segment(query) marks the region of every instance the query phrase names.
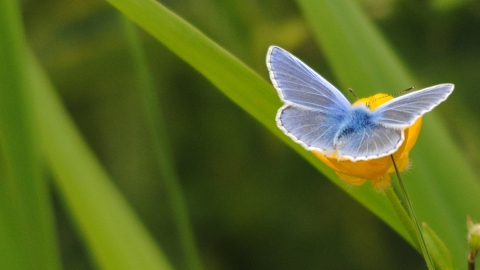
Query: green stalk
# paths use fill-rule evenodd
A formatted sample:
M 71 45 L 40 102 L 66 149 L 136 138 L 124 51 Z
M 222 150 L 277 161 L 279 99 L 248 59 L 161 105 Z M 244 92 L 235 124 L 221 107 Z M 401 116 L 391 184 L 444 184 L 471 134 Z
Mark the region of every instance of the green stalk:
M 164 123 L 160 109 L 161 105 L 155 90 L 156 89 L 150 72 L 148 66 L 144 51 L 139 40 L 138 32 L 135 25 L 122 15 L 127 38 L 133 59 L 133 65 L 139 81 L 139 93 L 140 97 L 153 141 L 153 146 L 160 172 L 169 196 L 170 204 L 179 235 L 181 248 L 183 249 L 185 269 L 199 270 L 202 269 L 200 257 L 197 250 L 193 231 L 189 217 L 187 206 L 175 168 Z
M 391 185 L 385 190 L 385 194 L 397 215 L 410 236 L 412 242 L 416 248 L 416 249 L 420 251 L 421 249 L 420 243 L 418 242 L 418 238 L 416 232 L 415 226 L 412 221 L 412 220 L 401 203 L 399 199 L 392 186 Z
M 417 236 L 417 243 L 419 238 L 420 240 L 420 246 L 425 260 L 429 269 L 430 270 L 434 270 L 435 268 L 434 264 L 427 247 L 417 218 L 414 211 L 409 197 L 407 193 L 403 182 L 398 169 L 395 161 L 393 155 L 391 155 L 391 157 L 396 173 L 399 183 L 402 194 L 405 199 L 408 212 L 409 212 L 410 216 L 414 223 Z

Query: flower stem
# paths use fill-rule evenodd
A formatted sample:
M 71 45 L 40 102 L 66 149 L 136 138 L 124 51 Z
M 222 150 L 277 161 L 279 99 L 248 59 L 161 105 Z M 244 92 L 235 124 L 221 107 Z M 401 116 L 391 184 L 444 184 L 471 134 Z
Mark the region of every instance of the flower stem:
M 417 250 L 421 250 L 421 248 L 416 232 L 415 225 L 414 225 L 412 220 L 402 204 L 399 199 L 392 186 L 390 185 L 385 191 L 386 196 L 403 225 L 407 231 L 413 243 L 417 249 Z
M 474 256 L 472 252 L 470 252 L 468 256 L 468 270 L 475 270 L 475 254 Z
M 418 241 L 420 244 L 421 250 L 428 267 L 429 270 L 435 269 L 432 258 L 431 257 L 427 247 L 418 221 L 414 211 L 409 197 L 407 193 L 395 161 L 393 155 L 391 155 L 391 157 L 396 173 L 399 183 L 402 194 L 406 202 L 407 209 L 410 215 L 410 217 L 413 221 L 414 222 L 417 235 Z

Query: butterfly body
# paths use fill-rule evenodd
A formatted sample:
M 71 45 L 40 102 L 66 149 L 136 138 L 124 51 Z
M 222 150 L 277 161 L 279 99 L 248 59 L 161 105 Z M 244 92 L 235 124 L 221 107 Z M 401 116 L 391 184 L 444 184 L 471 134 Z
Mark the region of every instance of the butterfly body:
M 404 129 L 410 126 L 425 113 L 431 110 L 449 96 L 455 87 L 451 84 L 442 84 L 417 91 L 386 102 L 373 111 L 365 104 L 351 105 L 348 101 L 336 88 L 298 59 L 286 51 L 276 46 L 271 46 L 267 54 L 267 64 L 272 82 L 285 105 L 279 109 L 276 119 L 278 127 L 287 135 L 307 149 L 320 152 L 325 155 L 353 161 L 374 159 L 393 154 L 402 144 L 404 140 Z
M 349 141 L 349 138 L 363 132 L 366 129 L 371 129 L 376 127 L 376 124 L 374 122 L 373 116 L 368 110 L 365 106 L 356 106 L 345 115 L 342 120 L 339 124 L 338 130 L 336 134 L 333 142 L 335 146 L 345 144 L 341 142 Z

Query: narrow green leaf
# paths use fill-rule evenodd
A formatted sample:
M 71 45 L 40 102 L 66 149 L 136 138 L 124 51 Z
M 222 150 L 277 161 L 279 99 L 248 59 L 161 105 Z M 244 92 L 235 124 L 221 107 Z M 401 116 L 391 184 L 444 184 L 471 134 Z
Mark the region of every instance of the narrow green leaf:
M 175 168 L 169 146 L 168 138 L 160 108 L 161 108 L 160 102 L 156 93 L 153 79 L 151 73 L 148 69 L 148 65 L 145 54 L 140 42 L 138 32 L 136 25 L 124 17 L 122 17 L 126 35 L 130 48 L 136 73 L 139 83 L 138 91 L 150 132 L 153 138 L 153 147 L 156 155 L 156 159 L 161 172 L 162 180 L 165 184 L 169 196 L 170 205 L 177 228 L 179 237 L 179 241 L 182 248 L 184 257 L 183 264 L 186 269 L 195 270 L 203 269 L 196 245 L 193 232 L 189 217 L 186 203 Z
M 199 71 L 230 98 L 242 106 L 246 110 L 272 130 L 277 131 L 273 120 L 280 102 L 272 86 L 218 45 L 192 26 L 157 2 L 150 0 L 133 1 L 129 0 L 107 0 L 129 18 L 155 37 L 171 50 Z
M 434 111 L 424 116 L 422 131 L 416 146 L 411 153 L 411 159 L 414 165 L 408 174 L 404 174 L 405 184 L 412 199 L 412 203 L 420 220 L 429 223 L 449 247 L 456 261 L 465 262 L 458 268 L 466 268 L 466 261 L 462 259 L 466 253 L 464 226 L 464 217 L 468 214 L 480 215 L 478 200 L 480 196 L 480 186 L 472 170 L 467 164 L 447 131 Z M 318 41 L 344 89 L 351 87 L 355 89 L 357 94 L 369 95 L 380 92 L 392 93 L 412 86 L 414 81 L 401 62 L 374 26 L 360 10 L 355 1 L 341 0 L 297 0 L 301 7 Z M 371 204 L 365 203 L 370 209 L 377 207 Z M 395 230 L 400 229 L 395 222 Z
M 346 185 L 335 175 L 333 171 L 285 135 L 276 127 L 275 120 L 276 111 L 282 105 L 273 86 L 208 38 L 195 28 L 157 2 L 150 0 L 131 1 L 127 0 L 109 0 L 109 2 L 131 19 L 155 37 L 171 50 L 195 68 L 214 84 L 222 92 L 258 120 L 277 136 L 305 158 L 320 171 L 327 176 L 342 189 L 347 189 Z M 385 196 L 372 190 L 371 186 L 365 185 L 355 189 L 355 192 L 349 192 L 352 196 L 359 200 L 407 239 L 409 239 L 408 235 L 388 203 Z
M 426 243 L 433 258 L 435 263 L 440 269 L 445 270 L 450 270 L 455 269 L 452 256 L 448 248 L 443 242 L 429 226 L 425 223 L 422 224 L 422 229 Z
M 249 69 L 186 22 L 156 2 L 149 0 L 108 0 L 127 16 L 153 35 L 175 53 L 198 70 L 223 92 L 303 156 L 316 167 L 338 183 L 332 171 L 318 162 L 315 158 L 278 131 L 274 123 L 274 115 L 280 104 L 272 87 Z M 480 187 L 447 133 L 433 112 L 426 115 L 422 134 L 412 154 L 412 160 L 416 165 L 409 175 L 405 175 L 406 184 L 419 218 L 431 224 L 450 247 L 455 258 L 465 255 L 464 236 L 462 222 L 467 213 L 479 213 L 480 209 L 475 207 L 475 198 L 480 197 Z M 358 93 L 371 94 L 381 91 L 394 92 L 412 85 L 413 80 L 401 63 L 373 26 L 360 11 L 353 1 L 338 0 L 315 1 L 304 0 L 299 2 L 343 86 L 354 87 Z M 372 191 L 367 184 L 349 193 L 376 214 L 408 240 L 408 235 L 384 197 Z
M 61 269 L 60 262 L 50 195 L 47 184 L 41 176 L 40 169 L 40 156 L 33 123 L 34 113 L 31 100 L 29 94 L 32 90 L 32 86 L 29 82 L 27 69 L 28 61 L 24 56 L 27 49 L 23 29 L 19 2 L 12 0 L 0 1 L 0 143 L 2 152 L 0 186 L 0 264 L 3 269 Z
M 407 231 L 410 237 L 410 241 L 414 246 L 417 250 L 421 250 L 420 244 L 416 233 L 414 225 L 410 217 L 394 191 L 393 186 L 389 186 L 384 192 L 397 215 L 400 220 Z
M 410 198 L 406 190 L 398 168 L 392 154 L 391 156 L 393 165 L 394 166 L 401 194 L 405 201 L 405 205 L 410 217 L 412 221 L 415 226 L 416 233 L 416 237 L 420 245 L 422 254 L 429 270 L 434 270 L 435 268 L 432 257 L 426 243 L 422 232 L 422 228 L 420 227 L 420 223 L 417 218 L 415 211 L 412 206 Z M 409 226 L 406 224 L 407 231 Z
M 55 183 L 61 195 L 68 206 L 91 254 L 96 261 L 100 269 L 171 269 L 170 265 L 166 258 L 116 187 L 80 135 L 50 83 L 36 61 L 31 56 L 30 63 L 30 76 L 35 86 L 32 97 L 35 101 L 34 107 L 39 130 L 39 134 L 48 163 L 55 176 Z

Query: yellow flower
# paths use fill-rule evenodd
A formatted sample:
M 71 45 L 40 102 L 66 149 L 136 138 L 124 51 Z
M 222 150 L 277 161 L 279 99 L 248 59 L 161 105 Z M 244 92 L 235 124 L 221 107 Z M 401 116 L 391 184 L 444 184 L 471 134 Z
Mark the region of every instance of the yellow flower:
M 381 158 L 363 161 L 363 160 L 354 162 L 349 160 L 343 159 L 338 160 L 336 157 L 326 157 L 319 152 L 313 151 L 314 155 L 331 168 L 334 169 L 337 175 L 346 182 L 352 185 L 357 186 L 364 184 L 368 180 L 372 180 L 372 185 L 375 189 L 382 190 L 390 185 L 390 178 L 389 173 L 395 172 L 392 161 L 390 156 L 386 156 Z M 413 125 L 404 130 L 405 136 L 405 140 L 398 150 L 393 155 L 399 170 L 402 171 L 407 168 L 409 161 L 408 155 L 410 151 L 416 143 L 421 128 L 422 118 L 419 118 Z M 361 99 L 354 104 L 360 103 L 369 104 L 371 101 L 370 108 L 372 111 L 382 104 L 394 98 L 385 94 L 378 94 L 371 97 Z

